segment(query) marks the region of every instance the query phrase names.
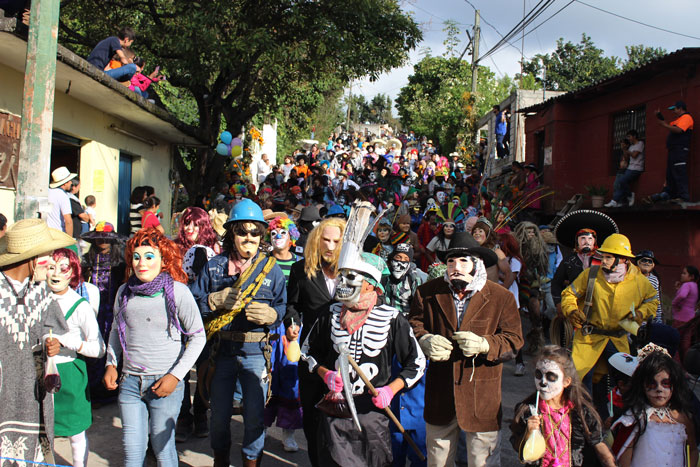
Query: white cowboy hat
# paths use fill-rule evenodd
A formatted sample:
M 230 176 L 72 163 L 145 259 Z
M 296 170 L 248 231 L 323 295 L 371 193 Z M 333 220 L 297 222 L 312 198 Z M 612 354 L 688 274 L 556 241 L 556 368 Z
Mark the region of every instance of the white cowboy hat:
M 75 173 L 71 173 L 65 166 L 61 166 L 54 170 L 51 174 L 53 182 L 49 184 L 49 188 L 57 188 L 61 186 L 67 182 L 79 176 Z
M 25 219 L 17 222 L 9 228 L 5 236 L 0 241 L 0 267 L 14 264 L 38 256 L 42 256 L 51 252 L 56 249 L 67 247 L 75 243 L 75 238 L 59 230 L 50 228 L 43 219 Z

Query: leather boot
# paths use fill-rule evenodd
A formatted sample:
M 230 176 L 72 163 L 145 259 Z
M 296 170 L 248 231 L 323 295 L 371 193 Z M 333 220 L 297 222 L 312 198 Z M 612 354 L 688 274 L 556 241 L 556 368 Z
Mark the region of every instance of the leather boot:
M 255 459 L 247 459 L 246 455 L 242 453 L 241 454 L 241 455 L 243 463 L 243 467 L 260 467 L 263 455 L 262 453 Z
M 228 451 L 214 451 L 214 460 L 213 467 L 230 467 L 230 457 Z

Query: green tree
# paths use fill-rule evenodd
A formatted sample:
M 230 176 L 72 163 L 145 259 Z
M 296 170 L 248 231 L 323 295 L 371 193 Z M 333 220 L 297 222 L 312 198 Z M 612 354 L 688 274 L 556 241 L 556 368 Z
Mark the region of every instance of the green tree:
M 348 0 L 341 2 L 274 0 L 210 0 L 205 2 L 186 0 L 63 0 L 61 6 L 60 41 L 85 56 L 96 43 L 122 26 L 130 25 L 139 33 L 134 49 L 147 60 L 149 70 L 158 63 L 167 75 L 173 87 L 187 91 L 183 95 L 191 104 L 164 104 L 171 110 L 197 108 L 196 117 L 191 119 L 195 132 L 213 147 L 221 130 L 225 128 L 237 135 L 256 114 L 296 119 L 290 127 L 290 134 L 297 132 L 325 99 L 349 80 L 368 75 L 375 78 L 384 72 L 405 62 L 409 50 L 413 49 L 423 36 L 413 18 L 401 10 L 397 0 Z M 190 194 L 202 194 L 216 183 L 226 159 L 216 155 L 210 148 L 187 152 L 183 160 L 175 160 L 182 180 Z M 158 90 L 163 101 L 183 98 L 164 95 Z M 289 105 L 301 105 L 299 111 L 289 112 Z M 382 34 L 366 34 L 380 29 Z
M 536 77 L 541 83 L 543 74 L 543 66 L 546 70 L 543 86 L 547 89 L 569 91 L 587 86 L 618 73 L 620 69 L 620 60 L 616 57 L 606 57 L 602 49 L 596 47 L 589 36 L 584 33 L 580 42 L 576 45 L 570 41 L 564 42 L 563 38 L 557 39 L 557 46 L 554 52 L 550 54 L 537 54 L 530 60 L 525 62 L 523 66 L 523 72 Z
M 657 48 L 645 46 L 640 44 L 641 45 L 635 45 L 625 46 L 627 57 L 622 69 L 625 71 L 635 68 L 662 57 L 668 53 L 664 48 L 659 47 Z

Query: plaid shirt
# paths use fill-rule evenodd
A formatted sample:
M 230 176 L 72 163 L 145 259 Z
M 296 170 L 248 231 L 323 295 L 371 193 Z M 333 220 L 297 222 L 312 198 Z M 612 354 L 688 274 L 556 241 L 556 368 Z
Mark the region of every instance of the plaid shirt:
M 212 258 L 202 270 L 197 279 L 191 286 L 192 293 L 198 304 L 202 317 L 205 322 L 214 316 L 208 305 L 208 294 L 233 286 L 238 277 L 228 275 L 228 253 L 223 253 Z M 286 283 L 284 274 L 276 263 L 263 281 L 261 286 L 253 297 L 254 301 L 267 304 L 277 310 L 278 320 L 267 328 L 273 329 L 279 324 L 286 311 Z M 244 332 L 259 331 L 265 331 L 264 327 L 248 322 L 244 312 L 237 315 L 232 322 L 223 327 L 223 330 Z M 264 268 L 266 261 L 262 261 L 241 288 L 242 291 L 257 278 Z

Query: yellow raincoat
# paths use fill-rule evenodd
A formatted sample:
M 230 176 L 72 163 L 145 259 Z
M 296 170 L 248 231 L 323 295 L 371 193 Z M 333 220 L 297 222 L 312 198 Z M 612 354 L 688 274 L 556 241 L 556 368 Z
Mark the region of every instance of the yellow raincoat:
M 631 309 L 635 311 L 635 321 L 640 324 L 655 314 L 658 304 L 654 287 L 635 265 L 628 263 L 628 271 L 622 282 L 614 284 L 606 281 L 602 267 L 597 273 L 591 308 L 589 314 L 589 322 L 595 327 L 611 331 L 622 330 L 618 322 L 625 318 L 632 318 Z M 610 339 L 618 351 L 629 353 L 627 333 L 619 338 L 597 334 L 584 335 L 577 329 L 574 335 L 572 357 L 580 378 L 584 377 L 596 364 Z M 580 327 L 580 323 L 583 319 L 583 310 L 590 269 L 586 269 L 562 292 L 561 304 L 562 314 L 574 323 L 575 328 Z M 577 315 L 577 319 L 572 320 L 573 315 Z

